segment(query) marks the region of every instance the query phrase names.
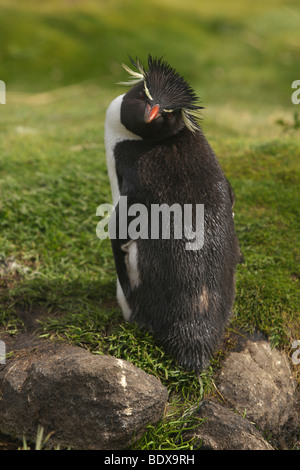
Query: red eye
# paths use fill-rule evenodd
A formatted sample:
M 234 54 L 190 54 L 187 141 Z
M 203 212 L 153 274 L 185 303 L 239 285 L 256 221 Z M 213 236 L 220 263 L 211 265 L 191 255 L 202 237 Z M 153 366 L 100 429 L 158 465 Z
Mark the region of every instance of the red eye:
M 141 91 L 140 90 L 139 95 L 140 99 L 144 99 L 145 96 L 143 92 Z

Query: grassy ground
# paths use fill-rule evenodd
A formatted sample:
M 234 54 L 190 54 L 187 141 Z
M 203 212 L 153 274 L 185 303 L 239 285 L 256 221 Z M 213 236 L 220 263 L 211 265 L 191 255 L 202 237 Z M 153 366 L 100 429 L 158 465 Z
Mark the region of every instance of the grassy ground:
M 217 393 L 212 377 L 226 353 L 234 343 L 234 331 L 260 329 L 275 345 L 289 352 L 292 341 L 300 338 L 299 299 L 299 207 L 300 106 L 291 103 L 291 83 L 300 77 L 298 30 L 300 10 L 296 1 L 239 2 L 214 0 L 209 2 L 170 0 L 141 2 L 116 0 L 108 2 L 49 2 L 46 6 L 32 0 L 24 5 L 16 1 L 0 0 L 0 79 L 5 81 L 7 89 L 6 105 L 0 105 L 0 326 L 12 334 L 34 325 L 44 337 L 60 337 L 98 353 L 112 354 L 131 361 L 142 369 L 159 377 L 170 391 L 170 419 L 149 430 L 137 447 L 147 449 L 190 448 L 193 444 L 181 442 L 180 430 L 191 408 L 203 393 Z M 151 337 L 124 323 L 115 299 L 115 273 L 110 242 L 96 238 L 96 206 L 111 200 L 105 161 L 103 130 L 105 111 L 110 101 L 125 90 L 114 84 L 126 77 L 119 64 L 127 59 L 127 53 L 145 58 L 148 52 L 164 56 L 193 84 L 203 101 L 203 129 L 236 193 L 235 224 L 245 261 L 238 269 L 236 301 L 233 318 L 226 335 L 226 349 L 218 352 L 202 376 L 203 391 L 195 374 L 183 372 L 156 345 Z

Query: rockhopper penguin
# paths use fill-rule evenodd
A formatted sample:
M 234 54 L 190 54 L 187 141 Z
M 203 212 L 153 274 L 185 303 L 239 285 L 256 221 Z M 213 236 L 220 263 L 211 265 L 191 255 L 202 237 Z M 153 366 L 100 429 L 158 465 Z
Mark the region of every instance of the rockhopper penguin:
M 160 227 L 159 237 L 151 238 L 151 218 L 149 214 L 148 233 L 135 239 L 129 236 L 125 239 L 117 236 L 111 240 L 117 274 L 117 298 L 126 321 L 136 322 L 140 328 L 150 331 L 167 352 L 173 356 L 179 364 L 188 370 L 200 371 L 207 366 L 212 355 L 222 342 L 225 328 L 231 313 L 235 291 L 235 271 L 241 256 L 234 226 L 232 211 L 234 196 L 231 187 L 222 170 L 212 149 L 206 140 L 198 123 L 200 109 L 198 97 L 186 80 L 161 58 L 154 58 L 149 55 L 147 68 L 138 60 L 132 62 L 136 70 L 123 65 L 132 77 L 129 83 L 133 86 L 127 93 L 116 98 L 110 105 L 106 113 L 105 130 L 105 141 L 108 171 L 115 210 L 115 221 L 126 220 L 129 225 L 130 217 L 124 220 L 120 208 L 120 196 L 127 196 L 127 208 L 138 202 L 150 210 L 152 206 L 166 204 L 171 207 L 175 204 L 184 210 L 186 204 L 192 206 L 194 218 L 196 204 L 204 205 L 204 242 L 200 249 L 187 249 L 187 236 L 175 237 L 173 231 L 175 219 L 170 222 L 170 238 L 164 238 Z M 193 230 L 197 226 L 193 217 Z

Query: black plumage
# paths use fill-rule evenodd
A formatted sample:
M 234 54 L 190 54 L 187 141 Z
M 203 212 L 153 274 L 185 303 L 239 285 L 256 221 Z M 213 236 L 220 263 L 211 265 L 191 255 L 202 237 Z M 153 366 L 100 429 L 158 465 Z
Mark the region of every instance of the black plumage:
M 133 240 L 113 239 L 112 245 L 118 278 L 130 312 L 129 321 L 135 322 L 142 328 L 151 331 L 159 343 L 185 368 L 198 371 L 206 367 L 215 350 L 221 345 L 225 328 L 231 314 L 235 292 L 235 269 L 241 258 L 238 241 L 235 233 L 232 212 L 234 197 L 231 187 L 223 172 L 213 151 L 203 135 L 198 121 L 200 106 L 196 93 L 182 77 L 162 59 L 155 59 L 149 56 L 147 70 L 136 60 L 137 73 L 125 67 L 138 82 L 123 96 L 119 116 L 122 126 L 140 138 L 118 140 L 113 149 L 116 176 L 120 195 L 127 196 L 128 207 L 138 202 L 148 208 L 150 215 L 152 204 L 179 204 L 183 209 L 185 204 L 191 204 L 194 210 L 197 204 L 204 204 L 204 244 L 200 250 L 186 250 L 186 238 L 176 239 L 151 239 L 151 220 L 149 215 L 148 232 L 149 238 Z M 133 242 L 135 247 L 135 259 L 136 280 L 131 280 L 129 248 Z M 122 216 L 118 203 L 116 208 L 117 222 Z

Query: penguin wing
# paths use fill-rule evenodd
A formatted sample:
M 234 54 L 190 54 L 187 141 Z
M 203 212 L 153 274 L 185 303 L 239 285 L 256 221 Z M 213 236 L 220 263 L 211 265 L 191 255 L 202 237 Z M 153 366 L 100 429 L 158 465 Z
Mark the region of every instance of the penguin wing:
M 230 183 L 226 177 L 225 178 L 227 183 L 229 194 L 229 195 L 231 202 L 231 206 L 233 209 L 233 207 L 235 203 L 235 195 L 232 187 Z
M 231 201 L 232 210 L 235 202 L 235 195 L 230 183 L 229 182 L 227 178 L 225 176 L 227 183 L 229 192 L 229 196 Z M 242 264 L 246 261 L 245 260 L 244 256 L 240 248 L 238 240 L 237 239 L 237 243 L 239 252 L 239 259 L 238 263 L 241 264 Z M 234 217 L 234 212 L 232 212 L 232 216 Z
M 120 216 L 119 218 L 120 211 L 119 202 L 115 208 L 114 217 L 114 225 L 115 223 L 114 232 L 115 236 L 111 237 L 111 242 L 114 259 L 118 278 L 120 284 L 123 292 L 127 300 L 131 291 L 130 280 L 127 267 L 128 263 L 128 252 L 127 248 L 131 241 L 130 239 L 126 238 L 124 239 L 119 237 L 120 231 Z M 126 223 L 126 227 L 122 227 L 122 231 L 127 234 L 128 232 L 128 226 Z M 124 223 L 125 218 L 121 219 L 121 223 Z

